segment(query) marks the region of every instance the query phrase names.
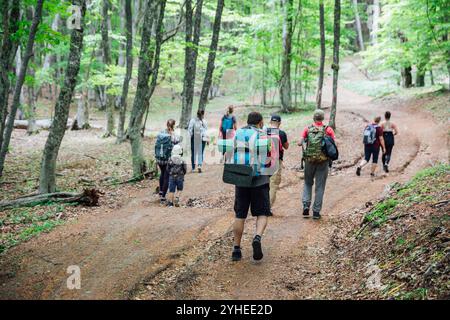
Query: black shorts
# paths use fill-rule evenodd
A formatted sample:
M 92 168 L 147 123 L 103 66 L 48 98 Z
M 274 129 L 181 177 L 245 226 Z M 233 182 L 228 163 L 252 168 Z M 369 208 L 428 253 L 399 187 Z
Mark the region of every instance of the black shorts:
M 235 187 L 235 202 L 234 207 L 236 218 L 241 219 L 246 219 L 248 214 L 249 208 L 251 208 L 252 216 L 271 216 L 270 204 L 269 183 L 261 186 L 252 188 L 239 187 Z
M 380 149 L 379 145 L 377 148 L 375 145 L 365 145 L 364 151 L 365 155 L 365 159 L 368 163 L 370 160 L 370 158 L 372 158 L 372 162 L 377 165 Z

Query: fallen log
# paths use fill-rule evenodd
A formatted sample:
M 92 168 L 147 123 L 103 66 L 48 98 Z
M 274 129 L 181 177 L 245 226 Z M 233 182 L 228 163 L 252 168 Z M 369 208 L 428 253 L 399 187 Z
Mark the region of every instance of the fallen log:
M 39 130 L 47 130 L 51 127 L 52 121 L 51 119 L 43 119 L 39 120 L 36 120 L 36 128 Z M 28 127 L 28 120 L 15 120 L 14 123 L 14 128 L 17 129 L 21 129 L 26 130 Z M 73 125 L 76 120 L 69 118 L 67 122 L 66 128 L 68 129 L 72 128 Z M 102 127 L 100 126 L 91 125 L 90 127 L 94 129 L 102 129 Z
M 43 204 L 50 203 L 75 203 L 80 204 L 86 206 L 97 206 L 100 195 L 99 191 L 95 189 L 87 189 L 80 193 L 72 193 L 60 192 L 56 193 L 44 194 L 33 195 L 26 197 L 13 200 L 0 201 L 0 210 L 16 208 L 21 207 L 30 207 Z

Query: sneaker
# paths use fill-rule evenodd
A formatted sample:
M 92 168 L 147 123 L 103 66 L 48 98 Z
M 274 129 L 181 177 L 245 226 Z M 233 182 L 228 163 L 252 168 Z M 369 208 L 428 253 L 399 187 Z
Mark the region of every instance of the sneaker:
M 372 173 L 370 174 L 372 178 L 375 177 L 375 173 Z
M 200 167 L 198 167 L 198 173 L 202 173 L 202 168 Z
M 160 200 L 160 204 L 164 205 L 165 203 L 166 205 L 167 199 L 162 197 L 161 197 Z
M 316 219 L 317 220 L 321 218 L 321 216 L 319 212 L 313 212 L 313 219 Z
M 232 252 L 232 261 L 240 261 L 242 259 L 242 255 L 240 247 L 234 247 L 233 251 Z
M 359 167 L 357 167 L 356 174 L 358 176 L 362 175 L 361 174 L 361 168 Z
M 261 243 L 261 237 L 257 235 L 253 240 L 252 244 L 253 250 L 253 259 L 256 261 L 258 261 L 262 259 L 263 257 L 263 255 Z
M 174 203 L 172 202 L 167 202 L 167 206 L 169 207 L 173 207 L 174 205 Z
M 180 207 L 180 203 L 178 202 L 180 202 L 178 197 L 177 197 L 174 202 L 175 207 Z
M 310 212 L 309 208 L 305 208 L 303 211 L 303 217 L 305 218 L 309 217 L 309 210 Z
M 383 167 L 384 172 L 388 173 L 386 172 L 388 172 L 388 168 L 386 164 L 384 164 Z

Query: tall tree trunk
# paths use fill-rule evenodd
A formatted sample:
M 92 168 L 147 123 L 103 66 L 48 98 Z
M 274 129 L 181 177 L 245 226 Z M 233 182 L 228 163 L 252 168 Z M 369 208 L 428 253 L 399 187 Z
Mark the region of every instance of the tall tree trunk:
M 103 16 L 101 32 L 102 40 L 103 59 L 105 66 L 106 70 L 112 63 L 110 48 L 109 32 L 110 26 L 110 19 L 109 12 L 111 8 L 110 0 L 103 0 L 102 13 Z M 114 97 L 107 92 L 106 95 L 106 111 L 107 123 L 105 137 L 110 137 L 108 136 L 114 135 Z M 108 92 L 109 87 L 105 88 Z
M 194 21 L 193 18 L 192 0 L 186 0 L 186 30 L 185 67 L 182 97 L 182 112 L 180 120 L 180 127 L 186 129 L 192 113 L 193 100 L 197 65 L 198 47 L 200 36 L 202 8 L 203 4 L 203 0 L 197 0 Z
M 340 0 L 335 0 L 334 17 L 334 34 L 333 57 L 333 63 L 332 67 L 333 71 L 333 93 L 331 111 L 330 117 L 330 121 L 329 125 L 334 129 L 336 129 L 337 97 L 338 80 L 339 64 L 339 58 L 340 36 L 340 25 L 341 9 L 341 5 Z
M 322 94 L 324 78 L 325 57 L 326 53 L 325 32 L 324 4 L 323 0 L 321 0 L 319 6 L 320 33 L 320 48 L 321 52 L 320 56 L 320 60 L 319 75 L 317 92 L 316 99 L 316 104 L 318 109 L 321 109 L 322 105 Z
M 268 70 L 267 63 L 268 65 L 267 59 L 264 54 L 263 57 L 263 61 L 262 80 L 262 103 L 263 105 L 267 105 L 267 88 L 266 73 L 267 68 Z
M 158 75 L 160 50 L 162 43 L 162 31 L 166 0 L 149 0 L 147 6 L 145 13 L 144 20 L 139 60 L 137 89 L 134 101 L 128 128 L 128 134 L 130 141 L 132 154 L 133 174 L 136 178 L 142 177 L 145 172 L 147 167 L 143 152 L 141 130 L 143 117 L 149 105 L 149 101 L 156 85 L 156 80 Z M 156 30 L 156 37 L 154 45 L 151 44 L 153 25 L 157 19 Z M 151 88 L 149 82 L 151 76 L 152 77 Z M 159 4 L 159 15 L 157 9 Z
M 377 43 L 377 37 L 379 28 L 380 8 L 380 4 L 379 0 L 373 0 L 373 17 L 372 21 L 373 23 L 372 27 L 371 40 L 371 44 L 373 45 Z
M 119 121 L 117 142 L 119 143 L 123 141 L 125 136 L 125 132 L 124 128 L 126 119 L 127 101 L 129 88 L 129 84 L 132 76 L 133 62 L 133 52 L 132 54 L 133 46 L 133 31 L 131 3 L 131 0 L 125 0 L 126 40 L 126 74 L 124 80 L 119 108 L 120 108 L 120 114 Z
M 60 146 L 65 133 L 71 103 L 73 94 L 75 88 L 80 67 L 80 61 L 82 53 L 83 43 L 84 20 L 86 9 L 86 0 L 73 0 L 72 4 L 81 8 L 81 14 L 80 29 L 73 29 L 71 33 L 70 50 L 64 83 L 61 89 L 55 108 L 55 114 L 44 149 L 41 166 L 39 185 L 39 193 L 51 193 L 55 191 L 56 187 L 56 171 L 56 162 Z
M 412 70 L 411 66 L 407 66 L 407 67 L 402 68 L 401 72 L 402 78 L 402 85 L 404 88 L 408 88 L 412 87 Z
M 291 84 L 291 79 L 292 41 L 293 21 L 292 16 L 293 4 L 293 0 L 282 0 L 283 8 L 284 12 L 283 33 L 283 48 L 284 50 L 282 58 L 281 82 L 280 85 L 280 98 L 283 112 L 289 112 L 292 107 Z
M 356 27 L 358 45 L 360 50 L 363 51 L 365 50 L 364 43 L 364 39 L 363 39 L 361 23 L 359 13 L 358 4 L 358 0 L 353 0 L 353 4 L 355 15 L 355 29 Z
M 213 28 L 212 40 L 210 45 L 207 66 L 200 97 L 199 105 L 197 110 L 204 110 L 208 101 L 208 93 L 211 86 L 212 82 L 213 73 L 215 68 L 215 63 L 216 53 L 218 46 L 220 31 L 222 15 L 224 6 L 224 0 L 218 0 L 217 3 L 216 13 Z
M 0 177 L 2 174 L 5 160 L 8 150 L 12 132 L 13 130 L 15 117 L 21 101 L 22 89 L 25 79 L 29 62 L 33 54 L 33 50 L 35 38 L 42 16 L 42 9 L 44 0 L 38 0 L 35 9 L 35 13 L 32 22 L 21 67 L 15 85 L 11 109 L 6 126 L 4 137 L 0 152 Z
M 37 134 L 38 130 L 36 123 L 36 105 L 37 97 L 35 87 L 32 85 L 27 88 L 28 93 L 27 96 L 28 94 L 27 100 L 28 98 L 29 113 L 27 130 L 27 134 L 30 135 Z
M 424 87 L 425 85 L 425 70 L 421 68 L 418 68 L 416 74 L 416 87 Z
M 3 139 L 5 128 L 5 123 L 8 112 L 8 105 L 10 85 L 9 74 L 12 68 L 18 45 L 18 41 L 13 41 L 13 35 L 19 30 L 20 8 L 20 0 L 13 0 L 10 9 L 9 1 L 5 0 L 0 1 L 0 8 L 2 12 L 2 28 L 3 34 L 0 51 L 0 149 L 3 144 Z

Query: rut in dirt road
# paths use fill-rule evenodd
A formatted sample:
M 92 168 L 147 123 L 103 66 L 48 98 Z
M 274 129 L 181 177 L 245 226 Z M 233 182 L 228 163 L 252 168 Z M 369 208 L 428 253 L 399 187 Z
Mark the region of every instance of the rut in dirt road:
M 448 157 L 439 142 L 446 138 L 446 127 L 441 125 L 429 126 L 432 117 L 404 105 L 390 106 L 373 103 L 370 99 L 342 88 L 338 91 L 340 101 L 337 120 L 338 130 L 337 140 L 342 158 L 327 183 L 322 222 L 302 219 L 300 197 L 303 189 L 302 173 L 296 169 L 300 160 L 300 148 L 294 147 L 285 154 L 286 169 L 273 211 L 275 215 L 271 220 L 263 240 L 264 260 L 257 264 L 252 262 L 250 241 L 253 235 L 253 218 L 247 222 L 242 246 L 244 257 L 238 264 L 230 261 L 232 234 L 234 188 L 221 182 L 222 168 L 219 164 L 206 166 L 203 174 L 187 174 L 184 197 L 192 200 L 189 207 L 179 208 L 160 207 L 156 202 L 158 196 L 152 195 L 156 182 L 134 194 L 123 207 L 112 212 L 81 216 L 77 221 L 70 222 L 50 232 L 10 250 L 0 263 L 0 298 L 57 299 L 95 299 L 212 298 L 240 299 L 299 298 L 327 297 L 329 274 L 321 268 L 320 257 L 326 254 L 333 229 L 331 219 L 380 196 L 388 183 L 407 180 L 416 170 Z M 361 178 L 354 175 L 355 165 L 361 156 L 362 146 L 360 136 L 365 120 L 384 112 L 388 107 L 398 121 L 401 136 L 395 147 L 391 174 L 371 180 L 366 172 Z M 78 265 L 81 271 L 81 290 L 67 290 L 67 266 Z M 291 140 L 297 139 L 301 128 L 288 133 Z

